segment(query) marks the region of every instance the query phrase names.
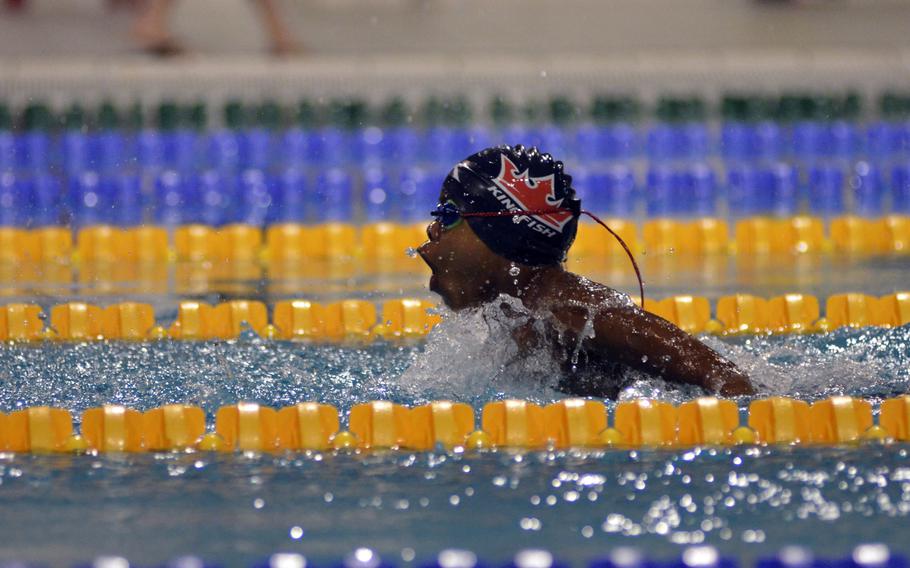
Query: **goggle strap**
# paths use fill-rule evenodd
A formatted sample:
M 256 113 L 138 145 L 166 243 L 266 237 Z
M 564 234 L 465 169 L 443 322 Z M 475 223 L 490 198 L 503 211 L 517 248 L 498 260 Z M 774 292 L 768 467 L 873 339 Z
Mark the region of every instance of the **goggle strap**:
M 467 212 L 461 213 L 461 217 L 503 217 L 527 215 L 533 216 L 538 215 L 567 212 L 571 213 L 571 210 L 564 208 L 542 208 L 544 209 L 510 211 L 506 210 L 483 212 Z M 634 269 L 639 286 L 641 304 L 642 310 L 644 307 L 644 300 L 645 296 L 644 292 L 643 281 L 639 267 L 630 249 L 623 239 L 604 222 L 592 213 L 586 210 L 582 210 L 581 213 L 587 215 L 604 228 L 617 240 L 624 250 L 628 257 Z

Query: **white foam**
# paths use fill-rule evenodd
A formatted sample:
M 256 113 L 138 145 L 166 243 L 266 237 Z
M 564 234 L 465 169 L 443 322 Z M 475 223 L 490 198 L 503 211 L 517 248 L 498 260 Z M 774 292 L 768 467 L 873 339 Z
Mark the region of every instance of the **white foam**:
M 443 311 L 443 321 L 428 336 L 423 353 L 415 354 L 413 362 L 399 379 L 399 386 L 413 393 L 430 393 L 434 396 L 444 396 L 453 398 L 478 396 L 490 391 L 491 387 L 509 396 L 530 396 L 552 387 L 558 379 L 560 372 L 559 364 L 553 358 L 548 349 L 536 349 L 522 356 L 511 334 L 517 329 L 530 323 L 530 315 L 519 299 L 502 295 L 498 300 L 482 307 L 458 312 Z

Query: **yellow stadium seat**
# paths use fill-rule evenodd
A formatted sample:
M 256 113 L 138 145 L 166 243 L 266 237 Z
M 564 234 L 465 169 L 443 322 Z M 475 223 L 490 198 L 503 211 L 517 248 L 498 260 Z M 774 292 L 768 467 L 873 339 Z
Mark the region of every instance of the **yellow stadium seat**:
M 811 405 L 810 410 L 811 431 L 812 441 L 818 443 L 834 444 L 857 441 L 873 424 L 871 405 L 867 401 L 844 396 L 837 396 L 824 400 L 818 401 Z
M 282 339 L 307 340 L 320 340 L 325 339 L 326 331 L 326 309 L 320 304 L 306 300 L 291 300 L 276 303 L 273 313 L 273 320 L 278 332 L 278 337 Z
M 749 407 L 749 426 L 756 431 L 760 442 L 769 444 L 808 443 L 811 439 L 810 426 L 809 405 L 803 401 L 782 397 L 773 397 L 753 401 Z
M 886 252 L 901 253 L 910 252 L 910 216 L 895 215 L 891 215 L 882 219 L 884 238 L 883 248 Z
M 216 412 L 215 432 L 220 435 L 224 442 L 224 451 L 272 451 L 278 449 L 277 420 L 277 414 L 274 409 L 254 403 L 241 402 L 237 404 L 222 407 Z
M 155 323 L 155 314 L 152 306 L 144 303 L 126 302 L 112 305 L 104 309 L 101 315 L 101 333 L 107 339 L 140 340 L 147 339 Z
M 825 248 L 824 227 L 821 219 L 808 216 L 798 216 L 777 221 L 773 239 L 775 252 L 796 253 L 808 253 L 821 251 Z
M 722 332 L 728 334 L 745 333 L 752 334 L 765 332 L 769 329 L 768 318 L 768 301 L 762 298 L 746 294 L 739 294 L 731 296 L 724 296 L 718 299 L 717 308 L 717 318 L 722 326 Z
M 72 434 L 72 419 L 68 410 L 43 406 L 28 408 L 10 413 L 6 418 L 6 447 L 13 452 L 48 452 L 63 451 L 69 438 Z
M 878 307 L 878 313 L 873 324 L 882 326 L 893 327 L 903 326 L 910 323 L 910 292 L 900 292 L 893 294 L 880 297 L 877 303 Z
M 234 300 L 219 304 L 212 310 L 212 326 L 215 336 L 224 339 L 236 338 L 241 332 L 244 323 L 260 336 L 264 335 L 268 324 L 267 312 L 266 307 L 261 301 Z
M 30 341 L 39 339 L 42 335 L 44 324 L 41 318 L 41 306 L 30 304 L 8 304 L 0 308 L 0 341 Z
M 409 410 L 401 405 L 386 401 L 374 401 L 366 403 L 358 404 L 352 407 L 349 418 L 350 431 L 356 436 L 361 447 L 367 449 L 390 449 L 403 447 L 407 445 L 410 426 L 410 419 Z
M 102 334 L 102 310 L 97 306 L 80 302 L 70 302 L 70 303 L 52 306 L 50 317 L 50 326 L 54 330 L 56 338 L 64 340 L 74 340 L 79 341 L 100 339 Z
M 123 259 L 126 255 L 126 239 L 124 231 L 116 227 L 105 225 L 99 225 L 82 228 L 77 235 L 77 252 L 82 262 L 113 262 Z
M 204 411 L 200 407 L 184 404 L 171 404 L 146 411 L 142 417 L 142 428 L 144 444 L 147 450 L 156 451 L 184 450 L 194 447 L 198 440 L 204 435 L 206 427 Z
M 196 262 L 213 260 L 216 256 L 218 250 L 217 235 L 215 229 L 204 225 L 192 224 L 176 227 L 174 234 L 174 241 L 176 256 L 179 261 L 189 261 Z
M 663 312 L 664 307 L 659 300 L 646 297 L 644 300 L 644 305 L 643 310 L 647 312 L 658 316 L 664 319 L 668 319 L 669 316 Z M 631 298 L 637 307 L 640 303 L 640 298 L 636 295 Z
M 404 257 L 407 246 L 413 246 L 409 227 L 390 222 L 381 222 L 368 224 L 362 227 L 360 237 L 363 256 L 380 259 L 392 259 Z
M 129 260 L 140 262 L 162 262 L 168 260 L 169 255 L 167 231 L 163 227 L 149 226 L 142 226 L 124 230 L 125 239 L 124 256 Z
M 102 407 L 88 409 L 82 414 L 81 431 L 89 447 L 100 452 L 138 452 L 143 450 L 142 439 L 143 422 L 141 412 L 118 405 L 106 405 Z
M 588 221 L 581 221 L 578 225 L 576 238 L 569 253 L 576 258 L 615 256 L 624 256 L 625 252 L 616 239 L 596 223 Z M 638 249 L 637 227 L 634 221 L 618 218 L 602 219 L 627 245 L 633 253 Z
M 21 262 L 31 255 L 32 243 L 31 235 L 26 230 L 12 227 L 0 227 L 0 262 L 11 263 Z
M 768 303 L 768 322 L 772 331 L 778 333 L 801 333 L 815 331 L 815 325 L 819 318 L 819 306 L 818 299 L 812 295 L 794 294 L 788 294 L 770 299 Z
M 448 449 L 464 444 L 466 436 L 474 430 L 475 419 L 473 410 L 468 404 L 448 401 L 436 401 L 411 409 L 411 421 L 407 444 L 410 448 L 424 451 L 433 449 L 437 443 Z
M 625 444 L 635 447 L 642 446 L 665 446 L 672 445 L 676 442 L 677 410 L 673 405 L 660 401 L 643 399 L 617 403 L 614 416 L 614 426 L 621 434 Z
M 681 242 L 685 237 L 686 232 L 683 223 L 672 219 L 664 218 L 657 218 L 645 222 L 643 228 L 643 234 L 644 248 L 647 253 L 652 255 L 661 254 L 671 254 L 680 251 Z
M 607 411 L 605 405 L 599 401 L 579 399 L 566 399 L 547 405 L 544 409 L 544 423 L 545 435 L 557 448 L 584 447 L 601 445 L 599 434 L 607 428 Z
M 262 243 L 262 233 L 257 226 L 243 224 L 231 224 L 218 229 L 215 240 L 216 247 L 216 258 L 220 260 L 237 261 L 253 261 L 258 260 Z
M 429 223 L 427 222 L 416 222 L 418 223 L 407 224 L 405 232 L 407 236 L 406 239 L 406 245 L 416 248 L 428 240 L 428 236 L 427 231 Z
M 546 443 L 546 434 L 544 426 L 544 410 L 539 406 L 530 402 L 519 400 L 506 400 L 487 403 L 483 408 L 482 415 L 482 430 L 489 435 L 494 446 L 525 448 L 542 448 Z
M 847 215 L 832 219 L 830 227 L 831 238 L 836 251 L 848 254 L 874 254 L 883 251 L 886 238 L 884 224 L 879 221 L 851 215 Z
M 875 324 L 880 312 L 877 298 L 859 293 L 850 293 L 832 295 L 826 301 L 826 318 L 831 330 L 846 326 L 853 327 L 863 327 Z
M 735 402 L 729 400 L 710 397 L 704 397 L 681 404 L 678 409 L 678 442 L 682 445 L 721 445 L 733 443 L 732 433 L 739 425 L 739 412 Z
M 333 341 L 366 341 L 372 338 L 372 334 L 376 321 L 376 307 L 372 302 L 361 300 L 348 300 L 329 304 L 325 309 L 326 321 L 326 337 Z
M 317 258 L 335 261 L 352 257 L 356 254 L 359 245 L 356 227 L 350 224 L 340 223 L 325 223 L 311 228 L 310 236 L 307 242 L 309 256 Z
M 339 430 L 339 415 L 337 410 L 334 406 L 312 402 L 306 402 L 283 408 L 278 412 L 278 444 L 280 448 L 292 450 L 309 450 L 322 451 L 330 448 L 332 438 Z
M 70 261 L 73 247 L 71 229 L 64 227 L 43 227 L 30 231 L 30 250 L 35 261 L 42 262 L 54 262 L 61 263 Z
M 696 254 L 716 254 L 727 253 L 729 246 L 729 230 L 726 222 L 716 218 L 700 218 L 686 224 L 684 228 L 685 239 L 681 244 L 681 251 Z
M 777 221 L 766 217 L 753 217 L 737 221 L 735 228 L 735 243 L 737 254 L 744 255 L 757 255 L 769 254 L 775 250 L 775 234 L 778 228 Z
M 437 307 L 433 302 L 417 299 L 397 299 L 384 302 L 382 308 L 382 317 L 375 330 L 377 335 L 387 340 L 398 339 L 410 339 L 421 338 L 427 335 L 431 329 L 441 321 L 441 317 L 437 314 L 428 312 Z
M 299 261 L 305 259 L 309 254 L 307 242 L 311 235 L 311 230 L 302 224 L 288 223 L 270 225 L 266 231 L 266 256 L 272 262 Z

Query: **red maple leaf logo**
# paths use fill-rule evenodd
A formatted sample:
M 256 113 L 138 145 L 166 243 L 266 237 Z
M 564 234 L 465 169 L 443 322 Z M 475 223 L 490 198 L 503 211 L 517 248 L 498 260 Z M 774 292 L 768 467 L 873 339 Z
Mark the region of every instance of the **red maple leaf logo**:
M 511 198 L 524 210 L 535 210 L 560 207 L 564 199 L 556 199 L 554 188 L 554 173 L 544 177 L 529 177 L 529 169 L 523 172 L 503 154 L 501 154 L 501 170 L 498 176 L 492 181 Z M 561 232 L 566 223 L 573 217 L 570 211 L 562 211 L 539 215 L 533 217 L 548 226 Z

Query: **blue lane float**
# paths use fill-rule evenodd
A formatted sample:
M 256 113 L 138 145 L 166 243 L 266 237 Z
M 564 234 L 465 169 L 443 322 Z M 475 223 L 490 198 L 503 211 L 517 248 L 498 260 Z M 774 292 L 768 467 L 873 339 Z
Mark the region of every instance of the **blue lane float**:
M 596 557 L 585 563 L 590 568 L 907 568 L 910 564 L 905 556 L 893 553 L 885 544 L 863 544 L 855 547 L 848 557 L 830 557 L 817 554 L 806 548 L 795 546 L 785 547 L 774 555 L 760 557 L 751 563 L 721 554 L 714 546 L 695 546 L 686 548 L 675 558 L 654 558 L 635 547 L 619 547 L 602 556 Z M 558 555 L 543 549 L 521 549 L 508 561 L 482 559 L 468 549 L 448 549 L 440 552 L 430 559 L 416 559 L 414 564 L 423 568 L 570 568 L 570 564 L 560 561 Z M 328 564 L 334 568 L 395 568 L 399 564 L 364 546 L 355 550 L 336 561 L 312 563 L 305 554 L 286 552 L 276 553 L 250 564 L 250 568 L 304 568 L 315 565 L 323 566 Z M 163 564 L 160 568 L 221 568 L 224 564 L 193 556 L 182 556 Z M 101 556 L 88 563 L 74 564 L 74 568 L 128 568 L 132 565 L 128 559 L 116 556 Z M 3 566 L 27 567 L 32 564 L 18 562 L 6 562 Z

